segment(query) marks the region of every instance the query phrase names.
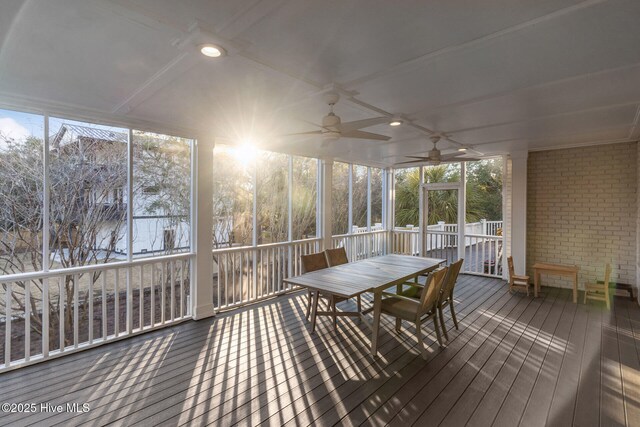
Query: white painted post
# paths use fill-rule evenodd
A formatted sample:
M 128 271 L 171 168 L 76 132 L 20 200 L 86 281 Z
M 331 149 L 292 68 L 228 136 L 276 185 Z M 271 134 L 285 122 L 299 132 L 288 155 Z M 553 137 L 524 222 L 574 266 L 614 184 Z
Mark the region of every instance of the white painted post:
M 511 231 L 510 235 L 511 243 L 511 253 L 513 257 L 515 266 L 515 270 L 521 274 L 526 274 L 526 235 L 527 225 L 526 221 L 527 215 L 527 162 L 528 152 L 523 151 L 511 153 L 512 166 L 511 217 Z
M 289 155 L 288 158 L 288 242 L 293 242 L 293 207 L 292 209 L 293 201 L 293 156 Z M 287 277 L 293 276 L 294 251 L 292 250 L 292 246 L 290 243 L 287 248 Z M 257 267 L 254 262 L 254 274 L 257 274 Z M 257 257 L 257 252 L 254 258 L 254 261 Z
M 133 148 L 133 129 L 128 129 L 127 156 L 128 160 L 127 169 L 127 206 L 126 210 L 127 214 L 126 222 L 127 230 L 127 261 L 131 263 L 133 252 L 133 174 L 134 151 Z M 128 335 L 132 333 L 133 325 L 133 300 L 132 277 L 132 271 L 130 266 L 126 271 L 126 327 Z M 173 276 L 171 285 L 173 290 Z M 115 298 L 120 298 L 117 294 Z M 139 310 L 143 309 L 139 306 Z
M 213 301 L 213 266 L 211 233 L 213 229 L 213 158 L 214 140 L 207 138 L 201 138 L 193 143 L 193 158 L 192 167 L 196 170 L 191 174 L 195 179 L 192 186 L 192 220 L 191 233 L 192 248 L 195 248 L 196 254 L 195 260 L 191 265 L 192 295 L 192 314 L 194 321 L 213 316 L 215 312 Z
M 43 188 L 44 192 L 43 196 L 42 229 L 42 237 L 43 271 L 48 272 L 50 267 L 49 239 L 50 235 L 49 215 L 50 211 L 50 201 L 49 170 L 50 159 L 49 142 L 49 115 L 44 115 L 44 134 L 43 157 Z M 49 334 L 50 324 L 49 285 L 50 282 L 48 278 L 43 281 L 42 310 L 42 354 L 46 359 L 49 355 Z M 11 321 L 7 314 L 6 323 L 10 326 Z M 7 360 L 6 365 L 9 365 Z
M 465 239 L 466 231 L 466 162 L 461 162 L 460 187 L 458 193 L 458 242 L 457 246 L 458 250 L 458 259 L 463 259 L 466 255 L 466 237 Z
M 481 230 L 481 234 L 483 235 L 487 235 L 487 223 L 486 219 L 482 219 L 480 220 Z
M 395 194 L 394 173 L 394 169 L 385 169 L 383 172 L 383 195 L 384 199 L 382 214 L 382 221 L 383 225 L 386 230 L 386 235 L 384 251 L 385 254 L 393 253 L 396 248 L 394 248 L 395 238 L 394 232 L 395 220 Z
M 321 172 L 321 178 L 319 185 L 320 203 L 318 207 L 318 213 L 320 213 L 321 219 L 321 229 L 319 234 L 322 238 L 322 249 L 327 249 L 332 248 L 332 176 L 333 160 L 321 160 L 320 168 Z

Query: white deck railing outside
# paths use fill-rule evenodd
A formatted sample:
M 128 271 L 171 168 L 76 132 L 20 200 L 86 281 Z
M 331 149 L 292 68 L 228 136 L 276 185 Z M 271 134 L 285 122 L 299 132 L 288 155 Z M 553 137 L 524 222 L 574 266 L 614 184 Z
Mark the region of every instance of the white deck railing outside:
M 385 250 L 387 235 L 386 230 L 377 230 L 373 231 L 360 231 L 354 234 L 337 235 L 333 236 L 332 240 L 334 248 L 344 247 L 347 253 L 348 259 L 351 261 L 360 260 L 386 254 Z
M 482 220 L 478 222 L 465 224 L 465 261 L 463 269 L 465 273 L 485 275 L 493 277 L 502 277 L 501 253 L 504 238 L 500 235 L 503 225 L 503 221 L 490 221 Z M 437 224 L 428 226 L 426 236 L 426 248 L 428 256 L 454 261 L 458 258 L 457 250 L 459 237 L 457 224 L 447 224 L 440 222 Z M 391 234 L 392 252 L 417 256 L 420 252 L 419 236 L 420 232 L 419 228 L 410 225 L 403 228 L 395 228 Z
M 227 309 L 258 301 L 271 296 L 290 291 L 292 287 L 282 282 L 285 278 L 301 274 L 301 267 L 300 256 L 319 251 L 321 243 L 321 238 L 308 239 L 288 242 L 231 248 L 217 249 L 212 252 L 214 267 L 214 305 L 217 310 Z

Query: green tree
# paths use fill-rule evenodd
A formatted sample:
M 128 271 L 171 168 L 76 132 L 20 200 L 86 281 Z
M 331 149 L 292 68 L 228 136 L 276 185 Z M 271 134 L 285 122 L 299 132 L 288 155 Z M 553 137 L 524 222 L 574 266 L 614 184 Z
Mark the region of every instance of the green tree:
M 420 172 L 419 168 L 409 168 L 396 171 L 395 182 L 396 180 L 395 195 L 395 226 L 399 227 L 403 227 L 409 224 L 418 225 L 419 221 L 419 202 L 420 180 Z
M 494 221 L 502 220 L 502 188 L 503 182 L 502 171 L 503 167 L 502 163 L 502 159 L 497 158 L 467 163 L 467 222 L 473 222 L 483 219 Z

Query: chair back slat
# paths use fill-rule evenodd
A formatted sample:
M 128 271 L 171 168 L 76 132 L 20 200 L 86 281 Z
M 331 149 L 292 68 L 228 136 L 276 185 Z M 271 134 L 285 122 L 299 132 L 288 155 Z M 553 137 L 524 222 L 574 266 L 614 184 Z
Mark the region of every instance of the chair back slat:
M 444 281 L 445 276 L 448 270 L 448 267 L 444 267 L 437 270 L 430 274 L 428 281 L 422 293 L 420 304 L 420 309 L 419 316 L 432 310 L 438 303 Z
M 611 264 L 609 263 L 607 263 L 605 269 L 605 274 L 604 279 L 605 289 L 607 289 L 609 284 L 612 270 Z
M 329 267 L 345 264 L 349 262 L 348 259 L 345 248 L 341 246 L 340 248 L 330 249 L 325 250 L 326 259 Z
M 319 253 L 315 253 L 301 256 L 302 267 L 303 273 L 306 273 L 326 268 L 328 267 L 327 261 L 324 253 L 320 252 Z
M 509 273 L 510 283 L 514 282 L 513 281 L 513 277 L 515 274 L 513 259 L 512 255 L 507 258 L 508 264 Z

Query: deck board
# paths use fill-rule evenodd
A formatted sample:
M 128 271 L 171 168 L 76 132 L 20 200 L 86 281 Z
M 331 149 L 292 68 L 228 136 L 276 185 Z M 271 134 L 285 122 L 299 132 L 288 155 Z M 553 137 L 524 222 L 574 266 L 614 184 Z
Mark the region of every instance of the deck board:
M 542 330 L 543 325 L 546 321 L 555 300 L 556 293 L 551 292 L 544 294 L 544 299 L 539 299 L 541 306 L 537 311 L 536 315 L 527 326 L 525 333 L 518 341 L 514 349 L 508 357 L 490 386 L 475 409 L 468 421 L 470 425 L 476 426 L 491 425 L 500 411 L 503 403 L 508 397 L 511 389 L 524 363 L 540 334 Z
M 447 311 L 446 322 L 450 337 L 445 349 L 439 349 L 430 323 L 424 324 L 430 357 L 423 361 L 416 347 L 413 326 L 405 322 L 401 334 L 394 333 L 392 319 L 383 317 L 379 357 L 373 360 L 369 352 L 370 332 L 364 323 L 341 318 L 334 333 L 330 319 L 320 319 L 317 334 L 310 334 L 305 318 L 306 293 L 295 293 L 200 321 L 188 322 L 0 375 L 0 400 L 10 402 L 90 403 L 91 410 L 85 414 L 67 413 L 1 414 L 0 425 L 100 425 L 110 423 L 121 425 L 312 425 L 543 425 L 638 425 L 640 418 L 640 308 L 626 298 L 616 296 L 611 312 L 598 302 L 573 305 L 570 290 L 545 288 L 543 298 L 534 299 L 522 294 L 509 294 L 504 281 L 462 274 L 455 294 L 460 330 L 455 330 Z

